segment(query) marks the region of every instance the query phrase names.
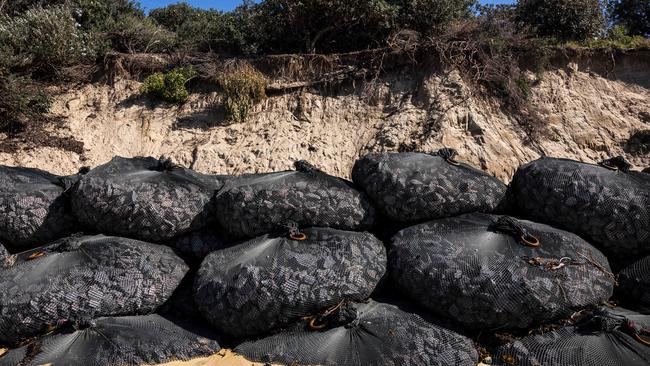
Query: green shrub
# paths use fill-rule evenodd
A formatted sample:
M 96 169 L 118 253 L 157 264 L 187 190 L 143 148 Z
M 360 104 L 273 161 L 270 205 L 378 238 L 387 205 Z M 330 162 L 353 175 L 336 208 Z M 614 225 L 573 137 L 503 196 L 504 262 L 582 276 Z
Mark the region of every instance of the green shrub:
M 470 18 L 472 13 L 470 9 L 478 3 L 474 0 L 393 0 L 400 6 L 400 27 L 413 29 L 425 35 L 439 33 L 444 30 L 445 26 L 454 20 L 465 19 Z
M 612 21 L 617 25 L 624 27 L 629 35 L 650 37 L 650 1 L 646 0 L 608 0 L 608 8 Z
M 21 131 L 25 122 L 41 119 L 45 114 L 49 112 L 52 102 L 51 97 L 44 91 L 27 79 L 4 73 L 0 73 L 0 114 L 0 131 L 11 134 Z
M 171 31 L 177 31 L 180 26 L 188 22 L 194 21 L 204 13 L 211 12 L 197 8 L 191 6 L 185 2 L 175 4 L 171 4 L 165 7 L 154 9 L 149 13 L 149 16 L 162 26 Z
M 615 26 L 609 29 L 606 37 L 578 42 L 570 42 L 566 43 L 566 46 L 580 48 L 586 47 L 587 48 L 605 48 L 628 49 L 650 49 L 650 39 L 638 35 L 630 36 L 624 26 Z
M 519 20 L 523 25 L 532 27 L 540 37 L 553 37 L 562 40 L 584 40 L 602 35 L 605 24 L 603 3 L 599 0 L 519 0 L 517 7 L 517 15 Z
M 189 94 L 186 88 L 186 84 L 190 79 L 194 78 L 196 74 L 192 68 L 178 68 L 166 73 L 158 72 L 147 77 L 141 87 L 141 93 L 152 97 L 159 98 L 168 102 L 176 104 L 180 104 L 184 103 L 188 100 Z
M 107 36 L 111 43 L 114 50 L 131 53 L 164 52 L 174 49 L 176 40 L 175 34 L 163 28 L 157 24 L 150 18 L 142 17 L 135 15 L 123 15 L 117 19 L 107 32 Z
M 2 56 L 6 67 L 28 67 L 40 71 L 54 71 L 59 67 L 95 61 L 99 44 L 95 34 L 82 30 L 71 14 L 71 8 L 64 6 L 46 8 L 37 7 L 26 11 L 16 17 L 0 16 L 0 40 Z
M 235 122 L 241 122 L 245 121 L 254 105 L 266 98 L 265 90 L 266 86 L 266 78 L 258 71 L 248 64 L 245 64 L 232 71 L 225 73 L 219 80 L 220 86 L 222 87 L 224 95 L 224 105 L 229 117 Z

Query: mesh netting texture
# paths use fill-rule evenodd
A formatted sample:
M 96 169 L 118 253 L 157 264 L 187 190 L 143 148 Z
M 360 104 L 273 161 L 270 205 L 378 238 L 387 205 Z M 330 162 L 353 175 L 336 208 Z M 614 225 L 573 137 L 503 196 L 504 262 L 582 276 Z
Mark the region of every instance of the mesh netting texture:
M 522 328 L 573 313 L 574 309 L 597 304 L 611 297 L 614 281 L 607 260 L 599 251 L 576 235 L 541 224 L 516 220 L 508 217 L 483 214 L 468 214 L 457 217 L 432 221 L 402 230 L 393 237 L 389 254 L 390 273 L 397 287 L 411 299 L 437 314 L 452 319 L 467 329 Z M 538 239 L 538 247 L 528 246 L 521 240 L 523 234 L 530 243 Z
M 395 306 L 370 300 L 366 303 L 346 304 L 331 316 L 337 318 L 317 331 L 305 322 L 301 322 L 274 335 L 257 340 L 245 342 L 237 347 L 236 351 L 250 360 L 291 365 L 354 366 L 360 365 L 369 366 L 474 366 L 478 357 L 476 350 L 470 340 L 449 330 L 427 322 L 417 315 L 403 311 Z
M 0 269 L 9 265 L 11 260 L 11 255 L 3 245 L 4 244 L 0 243 Z
M 232 245 L 232 242 L 224 237 L 219 230 L 213 227 L 208 227 L 203 229 L 185 234 L 175 239 L 172 245 L 183 257 L 194 262 L 197 261 L 201 261 L 212 251 L 225 248 Z
M 634 307 L 634 310 L 640 311 L 644 313 L 650 313 L 650 255 L 628 266 L 618 273 L 618 279 L 619 285 L 616 290 L 617 294 L 627 307 Z
M 621 268 L 642 256 L 650 253 L 650 175 L 627 170 L 627 164 L 621 159 L 613 159 L 603 162 L 606 167 L 578 162 L 566 159 L 543 158 L 520 167 L 515 174 L 511 186 L 522 213 L 538 221 L 553 224 L 582 236 L 603 251 L 608 257 L 613 267 Z
M 72 177 L 60 177 L 38 169 L 10 167 L 0 166 L 0 220 L 0 237 L 9 247 L 23 249 L 33 248 L 67 235 L 71 233 L 74 228 L 75 220 L 71 212 L 68 197 L 64 194 L 68 183 Z
M 116 157 L 109 162 L 90 171 L 71 189 L 71 198 L 73 210 L 80 222 L 96 232 L 125 236 L 148 241 L 163 241 L 184 233 L 202 228 L 214 220 L 214 195 L 223 185 L 225 177 L 205 175 L 174 165 L 170 160 L 149 158 L 128 158 Z
M 451 216 L 471 212 L 493 212 L 505 204 L 507 187 L 497 179 L 484 172 L 465 164 L 458 163 L 453 160 L 454 150 L 444 149 L 436 154 L 410 153 L 370 154 L 357 161 L 352 172 L 353 181 L 365 191 L 381 212 L 391 219 L 403 222 L 410 222 Z
M 362 300 L 369 297 L 386 271 L 386 253 L 383 244 L 371 234 L 320 228 L 303 229 L 306 239 L 302 241 L 281 237 L 263 236 L 231 248 L 212 252 L 203 262 L 195 280 L 195 300 L 204 317 L 221 331 L 237 337 L 261 334 L 333 305 L 343 300 Z
M 644 366 L 650 365 L 650 316 L 641 315 L 624 309 L 599 308 L 572 326 L 568 326 L 540 335 L 529 336 L 501 347 L 497 352 L 494 358 L 496 364 L 507 366 L 515 365 L 522 366 Z
M 15 343 L 25 338 L 39 334 L 63 321 L 74 322 L 101 316 L 132 315 L 151 313 L 168 299 L 184 277 L 188 269 L 184 262 L 168 247 L 116 237 L 95 236 L 70 238 L 43 249 L 19 255 L 13 265 L 0 271 L 0 342 Z
M 65 366 L 134 366 L 159 364 L 177 360 L 186 360 L 211 355 L 222 349 L 217 341 L 200 335 L 185 329 L 175 322 L 158 315 L 147 315 L 96 319 L 74 329 L 72 327 L 34 341 L 28 345 L 11 351 L 6 356 L 0 359 L 0 366 L 38 366 L 42 365 Z
M 287 221 L 293 221 L 304 227 L 318 226 L 347 230 L 363 230 L 371 227 L 374 222 L 374 209 L 365 194 L 355 189 L 351 182 L 325 174 L 302 160 L 295 163 L 297 170 L 264 174 L 245 175 L 228 182 L 218 194 L 216 200 L 218 220 L 222 228 L 233 238 L 251 238 L 275 231 L 279 225 Z

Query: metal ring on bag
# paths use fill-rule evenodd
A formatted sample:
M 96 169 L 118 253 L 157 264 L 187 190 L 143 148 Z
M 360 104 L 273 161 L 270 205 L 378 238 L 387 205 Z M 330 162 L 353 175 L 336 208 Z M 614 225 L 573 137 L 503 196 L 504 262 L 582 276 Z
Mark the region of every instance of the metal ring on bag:
M 526 246 L 535 248 L 540 246 L 540 242 L 539 239 L 532 235 L 528 235 L 522 234 L 520 237 L 520 241 Z
M 326 324 L 325 323 L 321 324 L 316 324 L 316 320 L 317 321 L 316 317 L 311 317 L 308 323 L 309 328 L 312 330 L 321 330 L 325 328 L 326 326 Z
M 301 241 L 305 241 L 307 238 L 306 234 L 302 233 L 297 233 L 295 234 L 290 234 L 289 236 L 292 240 Z

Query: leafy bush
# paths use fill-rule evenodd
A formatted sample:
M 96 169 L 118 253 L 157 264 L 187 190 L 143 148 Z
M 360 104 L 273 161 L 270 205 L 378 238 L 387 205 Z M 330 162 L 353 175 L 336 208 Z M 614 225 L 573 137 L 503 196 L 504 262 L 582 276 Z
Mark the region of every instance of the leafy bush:
M 165 52 L 173 49 L 176 41 L 175 34 L 163 28 L 157 24 L 150 18 L 143 17 L 135 15 L 125 15 L 118 18 L 107 32 L 108 37 L 114 50 L 131 53 L 148 52 Z
M 153 9 L 149 14 L 149 16 L 162 26 L 171 31 L 177 31 L 180 26 L 188 22 L 194 21 L 204 13 L 211 12 L 199 9 L 191 6 L 185 2 L 174 4 L 172 4 L 162 8 Z
M 58 67 L 78 64 L 90 61 L 94 62 L 99 44 L 95 35 L 80 29 L 79 25 L 71 15 L 71 8 L 64 6 L 58 6 L 49 8 L 38 7 L 29 10 L 16 17 L 0 16 L 0 40 L 5 67 L 29 67 L 38 71 L 52 72 Z
M 383 42 L 392 29 L 399 9 L 387 0 L 307 0 L 303 1 L 281 0 L 266 0 L 251 9 L 254 25 L 259 28 L 260 44 L 264 45 L 266 50 L 273 52 L 336 52 L 360 49 Z
M 608 0 L 608 9 L 614 24 L 624 27 L 628 30 L 629 35 L 633 35 L 650 37 L 650 1 L 646 0 Z
M 400 8 L 400 27 L 413 29 L 423 34 L 433 34 L 440 33 L 447 24 L 454 20 L 465 19 L 471 17 L 471 8 L 476 5 L 476 0 L 397 0 L 396 2 Z
M 147 77 L 141 87 L 141 93 L 145 94 L 152 97 L 159 98 L 168 102 L 178 104 L 185 103 L 189 97 L 189 93 L 186 88 L 186 83 L 190 80 L 195 77 L 196 73 L 191 67 L 186 68 L 178 68 L 166 73 L 158 72 Z
M 99 32 L 105 31 L 122 16 L 136 16 L 143 17 L 144 15 L 138 4 L 131 0 L 67 0 L 73 10 L 73 15 L 78 22 L 84 29 Z
M 26 121 L 42 118 L 50 109 L 52 101 L 49 95 L 36 86 L 27 79 L 14 76 L 10 74 L 1 73 L 0 76 L 0 106 L 0 131 L 12 134 L 20 131 Z
M 224 103 L 226 111 L 230 117 L 235 122 L 241 122 L 245 121 L 254 105 L 266 98 L 265 90 L 266 86 L 266 79 L 260 72 L 248 64 L 243 64 L 231 71 L 227 72 L 219 79 L 219 83 L 223 90 L 225 100 Z
M 601 35 L 605 25 L 604 10 L 600 0 L 520 0 L 517 5 L 517 12 L 520 22 L 535 29 L 539 36 L 557 38 L 561 40 L 584 40 Z
M 628 49 L 650 49 L 650 39 L 637 35 L 632 36 L 628 34 L 626 27 L 620 26 L 615 26 L 609 29 L 606 37 L 595 39 L 586 40 L 581 42 L 570 42 L 566 43 L 566 46 L 579 48 L 583 47 L 590 48 L 605 48 Z

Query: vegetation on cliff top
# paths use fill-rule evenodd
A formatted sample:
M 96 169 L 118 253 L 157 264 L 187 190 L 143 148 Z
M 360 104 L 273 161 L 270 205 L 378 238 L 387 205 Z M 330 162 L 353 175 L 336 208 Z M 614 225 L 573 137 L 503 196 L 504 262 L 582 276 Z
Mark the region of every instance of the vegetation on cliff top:
M 511 105 L 520 106 L 529 90 L 518 64 L 519 57 L 533 53 L 543 54 L 543 48 L 549 45 L 577 47 L 650 48 L 650 6 L 646 0 L 519 0 L 515 6 L 480 6 L 473 0 L 266 0 L 256 3 L 248 1 L 231 12 L 197 9 L 183 2 L 154 10 L 147 16 L 134 0 L 0 0 L 0 85 L 17 90 L 34 82 L 88 81 L 109 53 L 170 53 L 183 55 L 205 53 L 228 57 L 248 58 L 281 53 L 338 53 L 384 47 L 406 31 L 410 34 L 409 41 L 433 46 L 447 66 L 461 68 L 469 78 L 489 87 L 494 94 L 504 96 Z M 226 109 L 234 120 L 244 120 L 253 103 L 262 99 L 264 79 L 259 72 L 250 68 L 238 70 L 234 75 L 214 78 L 225 93 Z M 9 133 L 20 130 L 21 121 L 37 119 L 47 111 L 43 104 L 31 102 L 34 96 L 17 93 L 0 104 L 0 116 L 12 114 L 12 121 L 0 123 L 0 129 Z M 187 99 L 186 82 L 192 77 L 173 71 L 150 76 L 142 90 L 179 104 Z M 542 62 L 545 57 L 532 57 Z

